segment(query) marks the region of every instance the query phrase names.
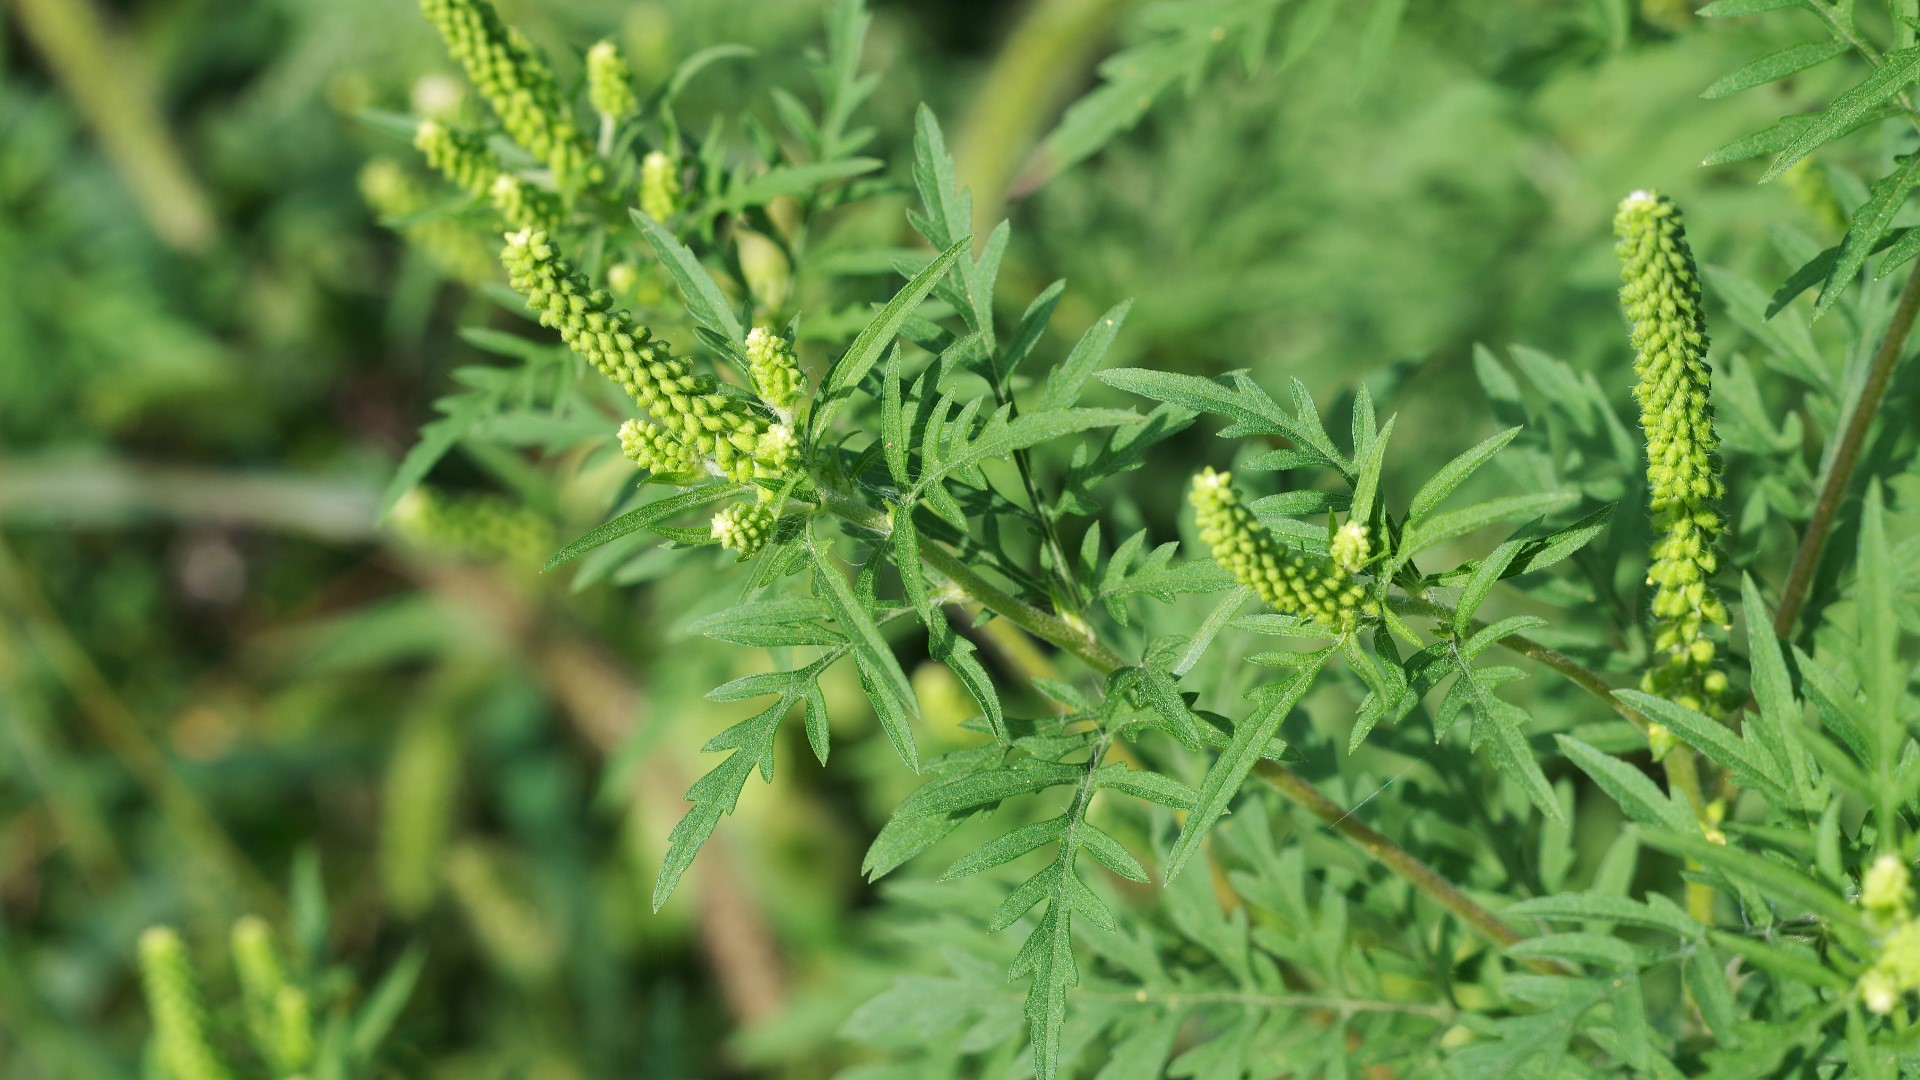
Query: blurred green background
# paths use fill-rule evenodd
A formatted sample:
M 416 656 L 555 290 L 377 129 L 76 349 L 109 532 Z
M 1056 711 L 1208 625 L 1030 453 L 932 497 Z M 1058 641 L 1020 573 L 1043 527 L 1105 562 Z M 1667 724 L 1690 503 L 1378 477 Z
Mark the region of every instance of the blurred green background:
M 137 1076 L 145 1021 L 131 959 L 139 930 L 158 921 L 182 926 L 216 1001 L 231 992 L 223 935 L 236 915 L 256 911 L 286 926 L 289 877 L 316 865 L 331 909 L 324 954 L 364 983 L 415 942 L 430 958 L 392 1045 L 407 1074 L 440 1077 L 823 1076 L 868 1056 L 840 1026 L 902 963 L 881 894 L 858 878 L 859 854 L 911 780 L 861 730 L 859 689 L 843 684 L 834 712 L 848 739 L 824 771 L 795 743 L 776 787 L 755 787 L 665 912 L 648 913 L 650 882 L 702 744 L 726 715 L 699 695 L 756 662 L 744 651 L 676 638 L 674 624 L 711 589 L 703 574 L 627 588 L 408 551 L 373 523 L 379 494 L 456 366 L 484 360 L 453 331 L 490 310 L 372 220 L 354 180 L 369 155 L 409 150 L 356 116 L 365 108 L 405 111 L 458 89 L 453 67 L 409 0 L 3 0 L 0 36 L 0 1076 Z M 1323 400 L 1367 377 L 1384 390 L 1414 471 L 1492 430 L 1469 364 L 1473 343 L 1534 345 L 1571 361 L 1625 399 L 1627 372 L 1608 231 L 1613 204 L 1632 187 L 1657 186 L 1686 204 L 1697 251 L 1770 284 L 1788 272 L 1759 223 L 1785 221 L 1830 244 L 1838 228 L 1806 183 L 1754 187 L 1758 165 L 1699 169 L 1703 153 L 1833 89 L 1815 76 L 1716 103 L 1695 100 L 1706 83 L 1775 46 L 1775 23 L 1700 24 L 1680 0 L 1521 0 L 1414 6 L 1384 54 L 1359 54 L 1339 12 L 1325 48 L 1292 56 L 1287 8 L 1265 63 L 1250 74 L 1226 55 L 1119 141 L 1036 191 L 1008 198 L 1017 168 L 1106 54 L 1153 32 L 1154 10 L 1129 0 L 877 2 L 867 67 L 884 75 L 867 113 L 901 182 L 917 102 L 937 110 L 982 204 L 1005 206 L 1015 230 L 1000 301 L 1013 316 L 1051 279 L 1068 278 L 1060 341 L 1126 296 L 1137 301 L 1111 363 L 1305 380 Z M 820 25 L 811 0 L 502 0 L 504 14 L 567 64 L 594 38 L 614 36 L 650 87 L 697 48 L 741 41 L 757 55 L 703 75 L 679 106 L 685 117 L 771 109 L 767 88 L 797 82 Z M 1140 491 L 1162 490 L 1228 450 L 1196 430 L 1154 460 Z M 557 538 L 594 522 L 564 500 L 539 510 Z

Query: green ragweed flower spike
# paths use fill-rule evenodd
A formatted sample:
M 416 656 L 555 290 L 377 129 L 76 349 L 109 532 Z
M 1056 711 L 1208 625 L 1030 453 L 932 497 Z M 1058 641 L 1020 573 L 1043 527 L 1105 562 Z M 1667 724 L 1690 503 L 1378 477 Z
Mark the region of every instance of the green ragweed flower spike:
M 765 327 L 755 327 L 747 336 L 744 343 L 749 372 L 756 392 L 761 399 L 783 417 L 790 418 L 793 410 L 798 403 L 805 380 L 790 343 L 782 336 Z
M 1896 855 L 1883 854 L 1874 861 L 1862 877 L 1859 901 L 1862 908 L 1875 917 L 1876 921 L 1885 925 L 1905 920 L 1909 916 L 1914 897 L 1909 866 Z
M 690 483 L 704 471 L 698 456 L 675 436 L 657 425 L 636 419 L 628 419 L 617 432 L 623 455 L 657 478 L 671 482 Z
M 1330 555 L 1335 566 L 1350 574 L 1359 572 L 1371 560 L 1371 544 L 1368 530 L 1365 524 L 1360 522 L 1349 522 L 1334 534 L 1330 542 Z
M 589 102 L 607 125 L 616 125 L 634 113 L 637 107 L 637 99 L 632 87 L 632 70 L 615 43 L 610 40 L 601 40 L 586 53 L 586 75 Z
M 743 560 L 757 553 L 771 537 L 776 523 L 776 516 L 769 504 L 757 503 L 735 503 L 717 512 L 711 522 L 711 534 L 725 548 L 739 553 Z
M 1667 197 L 1638 190 L 1622 201 L 1614 223 L 1622 269 L 1621 304 L 1630 322 L 1641 424 L 1647 444 L 1650 507 L 1658 534 L 1648 580 L 1656 588 L 1651 608 L 1656 621 L 1655 650 L 1665 658 L 1643 679 L 1643 689 L 1699 711 L 1715 712 L 1727 688 L 1726 675 L 1714 667 L 1715 647 L 1708 630 L 1728 625 L 1727 609 L 1708 584 L 1719 563 L 1717 541 L 1725 526 L 1717 508 L 1723 489 L 1709 394 L 1708 343 L 1698 275 L 1678 208 Z
M 658 149 L 646 154 L 641 163 L 640 194 L 640 206 L 643 212 L 657 221 L 667 222 L 679 211 L 682 191 L 678 167 L 670 156 Z
M 767 419 L 740 397 L 720 393 L 712 376 L 694 373 L 686 359 L 673 356 L 665 342 L 653 340 L 649 330 L 635 325 L 627 311 L 613 307 L 609 294 L 593 289 L 548 240 L 546 233 L 526 230 L 511 235 L 502 254 L 513 287 L 527 297 L 528 308 L 538 311 L 543 324 L 558 330 L 567 345 L 632 396 L 668 432 L 700 458 L 713 460 L 722 474 L 741 482 L 757 474 L 755 458 L 769 426 Z
M 1304 617 L 1342 631 L 1352 630 L 1367 607 L 1364 591 L 1347 570 L 1326 561 L 1312 558 L 1281 543 L 1253 515 L 1230 484 L 1231 475 L 1208 468 L 1196 476 L 1190 498 L 1197 512 L 1198 531 L 1219 565 L 1282 613 Z
M 413 145 L 425 158 L 429 165 L 467 193 L 476 197 L 487 197 L 500 173 L 499 162 L 487 146 L 484 138 L 477 134 L 453 129 L 433 120 L 421 121 L 416 131 Z
M 154 1030 L 154 1049 L 161 1066 L 173 1080 L 227 1080 L 231 1075 L 208 1041 L 204 1011 L 199 990 L 180 937 L 170 927 L 156 926 L 144 931 L 139 942 L 140 967 Z
M 469 79 L 493 109 L 510 137 L 553 171 L 556 183 L 565 188 L 577 178 L 592 180 L 598 166 L 575 123 L 571 108 L 560 95 L 552 72 L 521 33 L 508 27 L 488 0 L 421 0 L 421 10 L 446 41 L 450 55 L 463 66 Z
M 272 943 L 271 930 L 263 919 L 249 915 L 235 922 L 231 934 L 231 947 L 234 966 L 239 977 L 244 1012 L 255 1044 L 281 1075 L 297 1074 L 308 1065 L 313 1048 L 311 1016 L 306 994 L 286 981 Z
M 503 173 L 494 178 L 489 192 L 492 205 L 506 224 L 513 229 L 533 229 L 550 232 L 558 228 L 563 216 L 561 204 L 555 195 L 509 174 Z
M 490 495 L 452 495 L 421 486 L 407 493 L 394 505 L 388 519 L 402 539 L 422 550 L 451 557 L 483 561 L 500 560 L 523 566 L 539 566 L 551 551 L 553 539 L 551 524 L 535 513 L 504 498 Z
M 1883 1015 L 1891 1013 L 1904 996 L 1920 988 L 1920 921 L 1909 920 L 1899 924 L 1883 938 L 1880 954 L 1868 971 L 1861 976 L 1858 986 L 1862 1001 L 1870 1011 Z
M 359 181 L 363 199 L 381 221 L 391 224 L 452 278 L 472 285 L 495 279 L 499 268 L 490 246 L 478 235 L 450 217 L 410 220 L 427 209 L 432 201 L 417 180 L 391 159 L 374 159 L 361 170 Z

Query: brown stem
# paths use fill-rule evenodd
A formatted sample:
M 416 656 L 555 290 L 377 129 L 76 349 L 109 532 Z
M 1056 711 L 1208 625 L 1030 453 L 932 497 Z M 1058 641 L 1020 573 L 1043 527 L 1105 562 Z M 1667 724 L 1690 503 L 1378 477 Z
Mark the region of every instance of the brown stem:
M 1846 490 L 1867 434 L 1920 310 L 1920 265 L 1907 278 L 1886 334 L 1874 357 L 1865 382 L 1843 427 L 1813 512 L 1794 559 L 1774 620 L 1775 635 L 1790 641 L 1826 539 Z

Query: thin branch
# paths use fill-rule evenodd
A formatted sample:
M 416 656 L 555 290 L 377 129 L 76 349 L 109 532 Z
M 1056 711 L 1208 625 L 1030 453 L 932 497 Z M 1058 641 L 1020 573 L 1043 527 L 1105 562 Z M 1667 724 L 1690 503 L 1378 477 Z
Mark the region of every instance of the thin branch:
M 1920 265 L 1908 277 L 1886 333 L 1874 357 L 1866 379 L 1842 429 L 1813 512 L 1794 559 L 1773 623 L 1776 635 L 1790 642 L 1824 545 L 1846 492 L 1863 443 L 1897 366 L 1920 309 Z

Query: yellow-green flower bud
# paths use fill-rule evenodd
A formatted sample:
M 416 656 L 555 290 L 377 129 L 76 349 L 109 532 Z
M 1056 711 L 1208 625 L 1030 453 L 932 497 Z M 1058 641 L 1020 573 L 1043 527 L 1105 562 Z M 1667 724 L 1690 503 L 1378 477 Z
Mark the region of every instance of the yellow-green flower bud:
M 1698 276 L 1678 208 L 1666 197 L 1639 190 L 1623 200 L 1614 223 L 1622 269 L 1621 304 L 1630 323 L 1637 383 L 1634 390 L 1647 447 L 1650 506 L 1657 534 L 1648 581 L 1654 586 L 1655 650 L 1663 655 L 1642 683 L 1646 689 L 1692 708 L 1716 713 L 1726 677 L 1714 670 L 1714 646 L 1708 630 L 1727 625 L 1726 609 L 1708 582 L 1719 566 L 1717 542 L 1724 526 L 1716 504 L 1724 493 L 1709 395 L 1708 342 Z
M 231 1075 L 208 1041 L 200 993 L 183 944 L 175 931 L 162 925 L 146 929 L 139 941 L 140 966 L 154 1032 L 155 1055 L 172 1080 L 226 1080 Z
M 1281 612 L 1307 618 L 1341 631 L 1351 630 L 1368 607 L 1364 591 L 1348 572 L 1327 561 L 1310 557 L 1281 543 L 1240 500 L 1230 481 L 1230 475 L 1206 468 L 1195 479 L 1190 498 L 1195 508 L 1198 531 L 1219 565 Z
M 628 419 L 617 432 L 623 455 L 658 479 L 679 483 L 692 483 L 703 471 L 699 457 L 674 435 L 654 424 L 635 419 Z
M 511 175 L 502 173 L 494 179 L 489 192 L 492 204 L 504 222 L 513 229 L 536 229 L 549 232 L 558 228 L 564 216 L 559 199 L 553 194 Z
M 1908 916 L 1914 895 L 1911 883 L 1911 873 L 1907 864 L 1895 855 L 1883 854 L 1874 861 L 1862 877 L 1860 896 L 1860 906 L 1882 923 L 1896 922 Z
M 487 146 L 484 137 L 474 133 L 454 130 L 431 119 L 419 123 L 413 144 L 426 159 L 429 165 L 459 187 L 475 197 L 482 197 L 488 194 L 500 172 L 499 162 Z
M 639 285 L 639 272 L 633 264 L 625 262 L 618 262 L 609 266 L 606 271 L 606 277 L 608 288 L 616 300 L 631 300 L 635 295 Z
M 281 986 L 274 999 L 277 1038 L 269 1056 L 279 1062 L 282 1072 L 291 1075 L 301 1074 L 312 1061 L 314 1049 L 311 1005 L 307 994 L 298 987 L 289 984 Z
M 472 285 L 496 278 L 499 265 L 489 245 L 480 236 L 449 218 L 408 221 L 428 208 L 431 200 L 416 180 L 396 162 L 384 158 L 371 160 L 360 172 L 359 183 L 364 200 L 382 222 L 390 225 L 452 277 Z
M 607 292 L 593 290 L 541 232 L 524 230 L 510 236 L 502 256 L 513 287 L 527 297 L 528 307 L 539 312 L 543 324 L 557 329 L 567 345 L 632 396 L 665 429 L 701 458 L 711 458 L 725 476 L 742 482 L 754 476 L 754 455 L 769 421 L 740 398 L 720 393 L 712 376 L 694 373 L 686 360 L 672 355 L 666 343 L 652 339 L 649 330 L 635 325 L 628 311 L 614 307 Z
M 735 230 L 735 243 L 743 278 L 757 303 L 765 310 L 777 311 L 783 308 L 791 292 L 793 280 L 790 260 L 780 245 L 768 237 L 751 229 L 739 228 Z
M 725 548 L 738 552 L 743 559 L 756 554 L 772 535 L 776 522 L 776 517 L 770 505 L 757 503 L 735 503 L 716 513 L 711 524 L 711 534 Z
M 1905 920 L 1883 938 L 1880 954 L 1871 968 L 1861 977 L 1858 986 L 1864 1004 L 1872 1011 L 1883 1015 L 1892 1011 L 1902 997 L 1920 988 L 1920 922 Z
M 757 394 L 764 402 L 783 416 L 790 416 L 798 402 L 805 381 L 790 343 L 784 337 L 765 327 L 755 327 L 747 336 L 744 344 L 750 376 Z
M 617 124 L 632 114 L 637 108 L 637 100 L 632 87 L 632 70 L 612 40 L 602 40 L 591 47 L 586 56 L 586 74 L 589 100 L 593 108 L 610 124 Z
M 559 94 L 552 72 L 521 34 L 505 25 L 489 0 L 421 0 L 421 11 L 443 36 L 451 56 L 463 66 L 470 81 L 488 102 L 511 138 L 552 169 L 556 182 L 565 188 L 577 178 L 593 179 L 597 164 L 575 123 L 570 106 Z
M 659 149 L 646 154 L 641 163 L 640 194 L 640 208 L 650 217 L 664 223 L 679 212 L 682 187 L 678 168 L 673 159 Z
M 1669 727 L 1656 722 L 1650 723 L 1646 732 L 1652 759 L 1655 763 L 1663 761 L 1679 743 Z
M 395 505 L 388 518 L 399 535 L 410 544 L 429 552 L 459 558 L 486 561 L 501 560 L 524 566 L 539 566 L 553 548 L 552 526 L 540 516 L 501 497 L 489 495 L 452 495 L 421 486 L 407 493 Z
M 287 983 L 272 943 L 272 934 L 267 922 L 253 915 L 236 920 L 231 932 L 231 950 L 242 993 L 243 1011 L 255 1044 L 281 1075 L 297 1073 L 307 1065 L 312 1049 L 310 1016 L 305 1014 L 306 996 L 297 988 Z
M 1335 533 L 1330 542 L 1330 555 L 1334 564 L 1347 573 L 1357 573 L 1367 565 L 1371 558 L 1371 544 L 1367 527 L 1363 522 L 1350 521 Z
M 799 456 L 798 442 L 791 427 L 783 423 L 775 423 L 761 436 L 754 452 L 755 475 L 769 477 L 782 475 L 788 472 L 797 464 Z

